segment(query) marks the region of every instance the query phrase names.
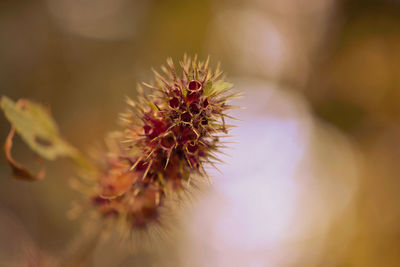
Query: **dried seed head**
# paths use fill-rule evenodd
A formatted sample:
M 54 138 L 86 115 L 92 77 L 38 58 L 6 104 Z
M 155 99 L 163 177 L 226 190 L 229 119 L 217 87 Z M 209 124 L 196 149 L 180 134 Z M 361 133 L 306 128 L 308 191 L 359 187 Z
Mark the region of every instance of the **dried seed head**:
M 180 77 L 171 59 L 167 61 L 169 67 L 163 68 L 164 76 L 155 71 L 155 85 L 144 83 L 152 92 L 146 95 L 142 89 L 138 88 L 140 95 L 137 102 L 131 100 L 127 101 L 132 108 L 126 113 L 121 115 L 125 128 L 113 142 L 118 144 L 110 148 L 98 174 L 98 192 L 92 196 L 92 203 L 98 210 L 103 217 L 122 217 L 132 229 L 139 229 L 146 228 L 151 224 L 160 222 L 160 209 L 165 205 L 167 197 L 184 190 L 186 184 L 190 182 L 189 178 L 195 175 L 202 177 L 207 176 L 203 167 L 206 163 L 214 165 L 216 159 L 214 155 L 218 148 L 219 136 L 226 134 L 228 127 L 225 123 L 226 112 L 232 108 L 226 103 L 228 99 L 237 95 L 228 93 L 232 85 L 223 80 L 219 68 L 213 72 L 208 66 L 208 62 L 198 62 L 196 58 L 193 60 L 185 56 L 184 60 L 180 63 L 181 73 Z

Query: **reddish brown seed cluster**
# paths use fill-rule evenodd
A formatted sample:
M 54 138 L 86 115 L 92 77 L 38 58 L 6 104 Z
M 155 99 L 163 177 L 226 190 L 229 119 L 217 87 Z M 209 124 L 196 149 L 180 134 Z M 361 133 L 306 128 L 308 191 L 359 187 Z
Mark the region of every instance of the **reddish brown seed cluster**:
M 139 95 L 137 102 L 127 99 L 130 109 L 127 113 L 121 114 L 121 118 L 124 123 L 124 131 L 114 140 L 118 144 L 109 149 L 107 158 L 99 175 L 98 194 L 92 197 L 93 203 L 104 217 L 123 217 L 132 228 L 145 228 L 153 222 L 160 222 L 160 210 L 165 204 L 166 198 L 183 190 L 189 185 L 191 178 L 195 176 L 205 177 L 204 163 L 214 165 L 218 159 L 215 154 L 222 145 L 219 139 L 226 134 L 230 126 L 225 124 L 226 111 L 233 108 L 225 102 L 238 94 L 230 93 L 231 84 L 224 81 L 219 67 L 213 72 L 209 67 L 209 61 L 201 62 L 186 57 L 180 63 L 181 75 L 178 74 L 171 59 L 167 60 L 167 66 L 161 68 L 164 74 L 162 75 L 155 71 L 155 84 L 142 83 L 149 89 L 150 93 L 146 94 L 140 85 L 138 89 Z

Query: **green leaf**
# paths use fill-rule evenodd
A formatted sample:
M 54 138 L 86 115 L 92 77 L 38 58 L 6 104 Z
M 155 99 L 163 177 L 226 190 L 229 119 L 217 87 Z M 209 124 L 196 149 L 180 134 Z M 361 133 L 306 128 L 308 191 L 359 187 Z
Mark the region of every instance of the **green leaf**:
M 3 96 L 1 99 L 1 107 L 3 110 L 7 119 L 30 148 L 40 156 L 48 160 L 53 160 L 61 156 L 68 156 L 75 159 L 79 153 L 78 151 L 61 138 L 58 128 L 55 122 L 48 112 L 41 105 L 25 100 L 20 100 L 16 103 L 7 97 Z
M 203 94 L 207 96 L 211 94 L 210 93 L 212 88 L 212 82 L 210 81 L 208 81 L 204 87 L 204 89 Z
M 222 81 L 224 80 L 219 80 L 212 85 L 211 89 L 207 89 L 207 87 L 208 83 L 205 88 L 204 94 L 207 96 L 212 96 L 220 94 L 225 92 L 233 87 L 233 84 L 228 82 Z

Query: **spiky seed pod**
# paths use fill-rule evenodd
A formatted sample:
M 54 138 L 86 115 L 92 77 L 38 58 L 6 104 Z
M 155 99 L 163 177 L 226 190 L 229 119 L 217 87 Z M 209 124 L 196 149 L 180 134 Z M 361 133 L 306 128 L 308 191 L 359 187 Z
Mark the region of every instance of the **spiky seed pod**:
M 154 70 L 155 83 L 151 84 L 143 83 L 152 93 L 146 94 L 140 85 L 138 88 L 139 95 L 138 101 L 128 100 L 130 108 L 128 112 L 121 115 L 124 127 L 120 144 L 109 151 L 107 159 L 99 176 L 98 193 L 92 199 L 94 204 L 103 216 L 110 217 L 123 217 L 131 228 L 145 228 L 154 222 L 159 222 L 160 216 L 160 209 L 165 203 L 166 197 L 182 191 L 185 185 L 190 184 L 190 179 L 195 175 L 203 177 L 207 177 L 204 167 L 205 163 L 213 165 L 219 160 L 215 155 L 220 145 L 220 137 L 226 135 L 230 126 L 225 124 L 225 117 L 230 117 L 225 113 L 234 106 L 227 105 L 227 100 L 238 95 L 230 92 L 231 84 L 224 81 L 219 65 L 214 72 L 209 68 L 209 58 L 204 62 L 199 62 L 196 57 L 192 59 L 185 56 L 180 64 L 181 74 L 176 70 L 172 59 L 167 59 L 167 67 L 162 66 L 163 76 Z

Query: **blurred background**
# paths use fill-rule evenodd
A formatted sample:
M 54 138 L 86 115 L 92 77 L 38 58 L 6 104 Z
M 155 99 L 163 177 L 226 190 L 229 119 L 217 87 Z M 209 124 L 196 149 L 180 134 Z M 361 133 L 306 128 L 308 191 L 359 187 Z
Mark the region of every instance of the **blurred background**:
M 15 99 L 26 98 L 43 103 L 50 108 L 66 139 L 83 150 L 102 142 L 103 136 L 117 127 L 117 114 L 125 109 L 124 96 L 136 97 L 136 83 L 151 80 L 150 68 L 160 66 L 170 55 L 176 62 L 186 53 L 203 57 L 210 55 L 214 65 L 219 61 L 237 90 L 243 91 L 245 96 L 235 103 L 248 107 L 234 112 L 242 121 L 234 131 L 236 143 L 224 158 L 229 164 L 220 166 L 221 173 L 211 170 L 214 184 L 199 195 L 197 200 L 184 214 L 174 241 L 162 241 L 158 249 L 130 251 L 116 240 L 101 243 L 94 252 L 93 266 L 283 266 L 400 266 L 400 44 L 400 0 L 219 0 L 179 1 L 165 0 L 38 0 L 34 1 L 2 0 L 0 4 L 0 93 Z M 75 174 L 66 160 L 46 164 L 48 174 L 44 181 L 29 183 L 13 180 L 3 155 L 0 162 L 0 266 L 45 266 L 33 264 L 40 258 L 50 260 L 63 250 L 64 246 L 79 229 L 80 220 L 68 220 L 66 215 L 72 203 L 80 195 L 69 187 L 69 178 Z M 35 166 L 34 156 L 17 137 L 13 152 L 18 160 Z M 5 140 L 10 127 L 4 117 L 0 115 L 0 140 Z

